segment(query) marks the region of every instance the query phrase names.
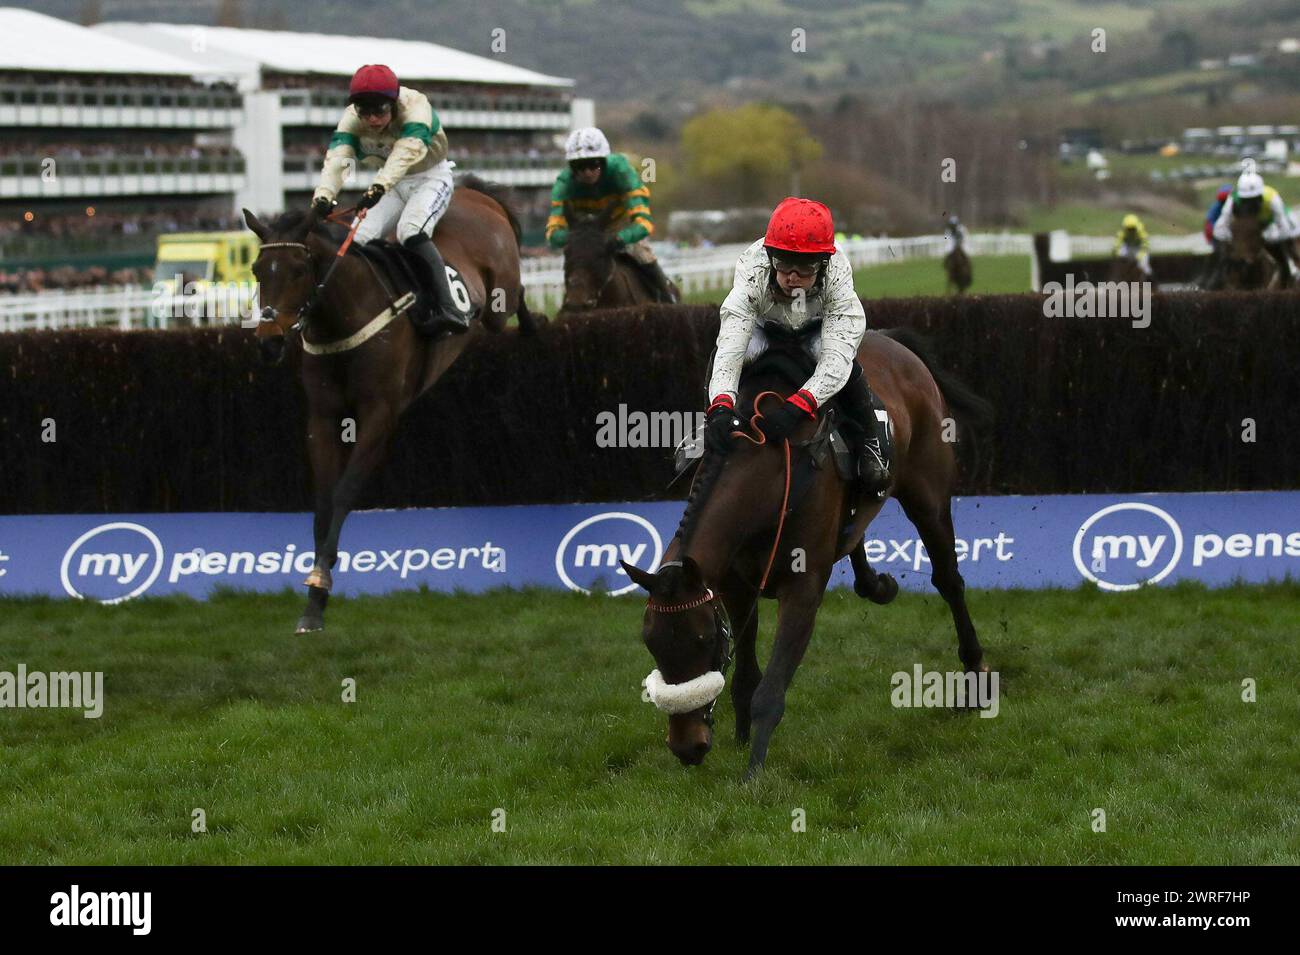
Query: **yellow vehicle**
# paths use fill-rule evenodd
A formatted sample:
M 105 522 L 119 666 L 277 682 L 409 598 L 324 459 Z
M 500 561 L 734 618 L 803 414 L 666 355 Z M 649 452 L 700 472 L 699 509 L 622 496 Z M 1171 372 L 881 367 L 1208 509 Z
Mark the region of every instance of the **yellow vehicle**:
M 227 321 L 239 319 L 254 299 L 255 280 L 250 268 L 258 253 L 259 243 L 256 235 L 245 231 L 166 234 L 158 238 L 154 277 L 156 294 L 169 300 L 165 310 L 169 317 L 211 321 Z

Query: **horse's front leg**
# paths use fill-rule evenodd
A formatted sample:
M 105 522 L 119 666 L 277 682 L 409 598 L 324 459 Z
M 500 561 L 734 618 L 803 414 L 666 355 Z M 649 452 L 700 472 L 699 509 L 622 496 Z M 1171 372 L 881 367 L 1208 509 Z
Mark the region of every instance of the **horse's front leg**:
M 398 414 L 395 404 L 385 400 L 357 416 L 356 441 L 337 481 L 333 483 L 329 503 L 330 514 L 323 542 L 318 544 L 317 567 L 332 568 L 337 558 L 339 539 L 343 523 L 355 504 L 367 481 L 384 459 L 397 424 Z
M 745 779 L 752 779 L 763 767 L 772 736 L 784 713 L 786 692 L 809 644 L 827 577 L 795 583 L 778 597 L 778 620 L 773 649 L 767 668 L 753 696 L 751 709 L 753 733 L 750 759 Z
M 748 743 L 751 733 L 751 709 L 753 695 L 763 676 L 756 656 L 756 639 L 759 626 L 757 607 L 758 596 L 754 588 L 733 573 L 723 593 L 723 600 L 733 624 L 739 628 L 734 634 L 735 646 L 735 668 L 731 683 L 731 696 L 735 717 L 735 733 L 737 741 L 742 744 Z
M 324 628 L 323 616 L 332 584 L 331 571 L 337 558 L 337 552 L 326 547 L 332 521 L 334 492 L 343 466 L 342 422 L 340 417 L 313 412 L 309 420 L 307 437 L 314 489 L 314 508 L 313 531 L 315 562 L 306 582 L 308 589 L 307 604 L 296 626 L 296 633 L 319 631 Z

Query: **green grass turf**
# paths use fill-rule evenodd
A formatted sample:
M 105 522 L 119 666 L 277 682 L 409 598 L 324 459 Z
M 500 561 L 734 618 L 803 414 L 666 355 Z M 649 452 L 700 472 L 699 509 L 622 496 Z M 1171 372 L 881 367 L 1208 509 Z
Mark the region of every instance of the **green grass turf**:
M 746 753 L 733 741 L 730 699 L 720 701 L 715 748 L 701 768 L 683 769 L 663 745 L 664 718 L 639 697 L 651 659 L 638 640 L 641 601 L 532 591 L 464 597 L 414 593 L 334 601 L 325 635 L 291 635 L 299 597 L 220 594 L 208 603 L 156 597 L 114 607 L 45 600 L 0 601 L 0 670 L 103 670 L 107 701 L 98 721 L 69 710 L 0 709 L 0 863 L 1022 863 L 1235 864 L 1300 862 L 1300 777 L 1297 612 L 1300 584 L 1207 591 L 1191 585 L 1112 596 L 1098 592 L 972 592 L 972 610 L 1002 684 L 1001 714 L 992 719 L 940 709 L 893 709 L 890 674 L 956 666 L 951 619 L 937 595 L 904 595 L 883 609 L 838 591 L 828 596 L 761 779 L 742 784 Z M 766 659 L 774 612 L 765 601 L 759 658 Z M 1258 681 L 1259 702 L 1242 703 L 1240 684 L 1247 677 Z M 206 810 L 208 833 L 191 833 L 191 811 Z M 357 702 L 341 703 L 341 680 L 357 682 Z M 1107 812 L 1105 834 L 1089 827 L 1094 807 Z M 491 812 L 505 809 L 506 833 L 491 832 Z M 807 832 L 792 832 L 794 810 L 806 811 Z
M 883 265 L 854 269 L 855 287 L 859 295 L 866 298 L 907 297 L 926 295 L 945 295 L 947 280 L 940 259 L 914 259 Z M 973 283 L 967 294 L 991 294 L 1028 292 L 1030 285 L 1030 260 L 1028 256 L 983 256 L 972 259 Z M 691 304 L 714 304 L 722 301 L 729 289 L 699 291 L 686 296 L 685 302 Z

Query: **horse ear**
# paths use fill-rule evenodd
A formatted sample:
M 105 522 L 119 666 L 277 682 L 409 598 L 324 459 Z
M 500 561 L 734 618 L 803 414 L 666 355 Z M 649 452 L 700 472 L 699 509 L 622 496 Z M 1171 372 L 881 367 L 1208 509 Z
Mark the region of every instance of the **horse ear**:
M 268 233 L 267 229 L 251 211 L 246 208 L 242 210 L 246 224 L 255 235 L 261 240 L 265 241 Z
M 624 561 L 620 561 L 621 566 L 632 580 L 648 592 L 651 588 L 655 581 L 655 575 L 640 569 Z
M 613 220 L 616 210 L 615 204 L 611 203 L 605 206 L 601 212 L 599 217 L 599 221 L 602 227 L 606 226 Z

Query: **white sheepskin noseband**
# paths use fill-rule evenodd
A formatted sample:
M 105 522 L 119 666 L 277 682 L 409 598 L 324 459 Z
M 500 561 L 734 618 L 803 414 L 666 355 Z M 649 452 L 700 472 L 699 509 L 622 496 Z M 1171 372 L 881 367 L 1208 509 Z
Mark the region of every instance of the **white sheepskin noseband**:
M 720 696 L 725 684 L 725 675 L 719 671 L 709 671 L 692 680 L 677 684 L 666 683 L 656 668 L 642 682 L 649 700 L 660 710 L 670 714 L 686 713 L 707 705 Z

